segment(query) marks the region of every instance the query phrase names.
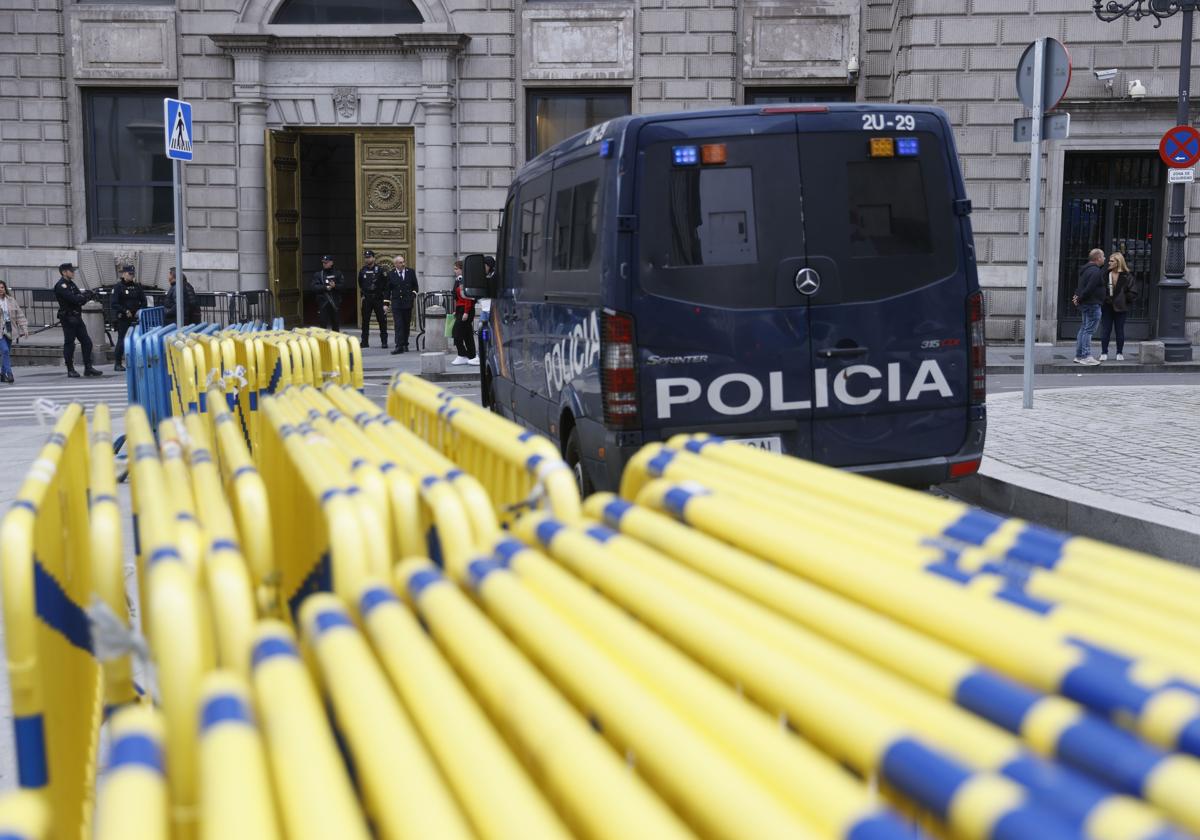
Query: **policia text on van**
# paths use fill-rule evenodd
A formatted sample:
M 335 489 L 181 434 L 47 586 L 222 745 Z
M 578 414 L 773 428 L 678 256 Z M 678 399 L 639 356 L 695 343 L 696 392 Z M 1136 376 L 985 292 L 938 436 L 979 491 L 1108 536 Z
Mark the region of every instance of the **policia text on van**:
M 478 254 L 465 262 L 468 293 L 492 298 L 481 373 L 484 405 L 556 438 L 586 488 L 615 488 L 625 462 L 643 443 L 702 430 L 766 448 L 919 486 L 975 472 L 984 444 L 985 406 L 983 323 L 969 212 L 949 123 L 938 108 L 869 105 L 796 105 L 626 117 L 600 125 L 553 148 L 523 166 L 510 189 L 497 248 L 498 271 L 489 282 Z

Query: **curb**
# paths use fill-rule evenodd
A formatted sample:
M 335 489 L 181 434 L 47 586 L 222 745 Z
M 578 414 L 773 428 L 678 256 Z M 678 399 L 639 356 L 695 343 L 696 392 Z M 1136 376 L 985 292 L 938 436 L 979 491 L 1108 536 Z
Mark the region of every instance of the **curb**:
M 1200 517 L 1145 503 L 1119 499 L 1096 491 L 1035 475 L 985 456 L 978 474 L 939 486 L 942 492 L 961 501 L 982 507 L 1002 515 L 1018 517 L 1048 527 L 1143 552 L 1191 566 L 1200 566 Z
M 1192 362 L 1185 362 L 1150 364 L 1132 364 L 1125 362 L 1106 362 L 1093 366 L 1084 366 L 1071 363 L 1061 364 L 1035 364 L 1034 369 L 1035 375 L 1082 373 L 1086 371 L 1097 374 L 1177 373 L 1200 373 L 1200 364 Z M 985 368 L 988 375 L 1024 374 L 1024 367 L 1018 364 L 1008 365 L 989 365 Z

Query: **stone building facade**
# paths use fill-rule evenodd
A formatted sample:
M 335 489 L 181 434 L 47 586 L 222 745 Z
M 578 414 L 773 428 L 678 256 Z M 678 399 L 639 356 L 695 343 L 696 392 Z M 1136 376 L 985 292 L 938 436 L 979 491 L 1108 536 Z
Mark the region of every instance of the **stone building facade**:
M 174 257 L 169 214 L 169 169 L 152 155 L 161 145 L 160 97 L 174 94 L 195 104 L 195 161 L 185 166 L 184 270 L 201 291 L 272 290 L 289 316 L 304 318 L 302 281 L 330 251 L 349 274 L 363 246 L 408 256 L 432 287 L 448 286 L 454 255 L 491 250 L 507 184 L 524 159 L 563 132 L 614 112 L 647 112 L 783 100 L 933 103 L 945 108 L 953 123 L 971 199 L 981 280 L 988 293 L 988 332 L 994 340 L 1022 336 L 1028 149 L 1013 142 L 1011 122 L 1024 113 L 1015 93 L 1013 73 L 1026 43 L 1050 33 L 1069 46 L 1076 71 L 1061 109 L 1072 113 L 1071 138 L 1047 144 L 1038 338 L 1052 341 L 1074 330 L 1065 292 L 1088 246 L 1124 249 L 1148 284 L 1146 308 L 1129 324 L 1134 335 L 1154 335 L 1153 284 L 1161 272 L 1166 210 L 1165 173 L 1153 159 L 1159 136 L 1174 123 L 1179 27 L 1176 21 L 1104 24 L 1093 17 L 1087 0 L 361 0 L 359 21 L 338 20 L 338 0 L 192 0 L 100 3 L 70 0 L 0 0 L 0 267 L 14 286 L 47 286 L 61 261 L 78 262 L 89 282 L 113 282 L 116 261 L 136 260 L 145 281 L 160 283 Z M 1200 343 L 1200 283 L 1193 282 L 1187 305 L 1189 334 Z M 1118 71 L 1110 87 L 1093 73 L 1107 67 Z M 1194 240 L 1189 245 L 1189 275 L 1200 265 Z M 1127 95 L 1135 78 L 1146 91 L 1141 99 Z M 1200 224 L 1193 201 L 1188 227 Z

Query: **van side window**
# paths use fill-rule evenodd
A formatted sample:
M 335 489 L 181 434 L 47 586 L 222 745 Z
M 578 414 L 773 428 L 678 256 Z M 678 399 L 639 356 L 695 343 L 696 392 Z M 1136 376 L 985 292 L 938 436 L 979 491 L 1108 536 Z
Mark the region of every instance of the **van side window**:
M 557 271 L 586 269 L 590 266 L 596 246 L 599 204 L 598 180 L 592 180 L 557 192 L 555 202 L 554 245 L 554 256 L 552 268 Z
M 755 226 L 753 177 L 751 167 L 723 169 L 677 169 L 670 172 L 668 206 L 670 221 L 669 266 L 730 265 L 757 263 L 757 243 Z
M 523 203 L 521 207 L 520 246 L 520 252 L 519 271 L 531 271 L 537 263 L 538 253 L 543 245 L 543 224 L 546 200 L 544 196 L 538 196 Z

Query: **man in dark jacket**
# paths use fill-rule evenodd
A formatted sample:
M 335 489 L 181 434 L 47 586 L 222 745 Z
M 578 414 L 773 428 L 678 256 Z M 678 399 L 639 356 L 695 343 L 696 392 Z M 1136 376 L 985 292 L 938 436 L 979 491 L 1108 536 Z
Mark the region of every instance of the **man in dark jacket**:
M 185 273 L 181 276 L 184 284 L 184 325 L 199 323 L 201 319 L 199 303 L 196 292 Z M 164 312 L 164 324 L 174 324 L 177 320 L 177 313 L 176 268 L 170 267 L 168 273 L 169 288 L 163 302 Z
M 70 262 L 59 265 L 60 276 L 54 287 L 55 296 L 59 306 L 58 313 L 63 332 L 64 342 L 64 357 L 66 364 L 68 377 L 79 378 L 80 374 L 74 368 L 74 351 L 75 341 L 79 342 L 82 353 L 85 376 L 97 377 L 103 374 L 93 367 L 92 359 L 93 345 L 82 318 L 82 307 L 95 298 L 94 292 L 81 290 L 73 281 L 75 269 Z
M 117 337 L 114 352 L 115 361 L 114 371 L 125 371 L 123 363 L 125 337 L 130 327 L 137 322 L 137 312 L 148 305 L 144 289 L 135 281 L 135 270 L 133 265 L 124 265 L 120 272 L 120 282 L 114 290 L 111 299 L 111 304 L 117 329 Z
M 319 324 L 323 328 L 339 332 L 339 315 L 338 310 L 341 292 L 345 285 L 343 273 L 334 267 L 333 255 L 323 255 L 321 268 L 313 274 L 312 289 L 316 296 Z
M 385 349 L 388 345 L 387 317 L 384 307 L 384 301 L 388 291 L 388 274 L 383 267 L 377 264 L 373 250 L 364 250 L 365 264 L 358 274 L 358 284 L 361 297 L 361 346 L 365 348 L 369 347 L 369 334 L 370 318 L 373 313 L 379 325 L 381 344 Z
M 406 258 L 399 253 L 394 260 L 394 269 L 389 276 L 389 289 L 395 334 L 395 347 L 391 354 L 399 354 L 409 350 L 409 333 L 415 299 L 419 290 L 417 274 L 414 269 L 406 266 Z
M 1101 363 L 1092 356 L 1090 344 L 1100 320 L 1101 306 L 1105 298 L 1105 280 L 1102 266 L 1105 262 L 1105 253 L 1100 249 L 1093 249 L 1089 254 L 1088 263 L 1079 271 L 1079 282 L 1071 302 L 1079 308 L 1082 319 L 1082 325 L 1077 335 L 1077 341 L 1074 362 L 1084 365 L 1097 365 Z

